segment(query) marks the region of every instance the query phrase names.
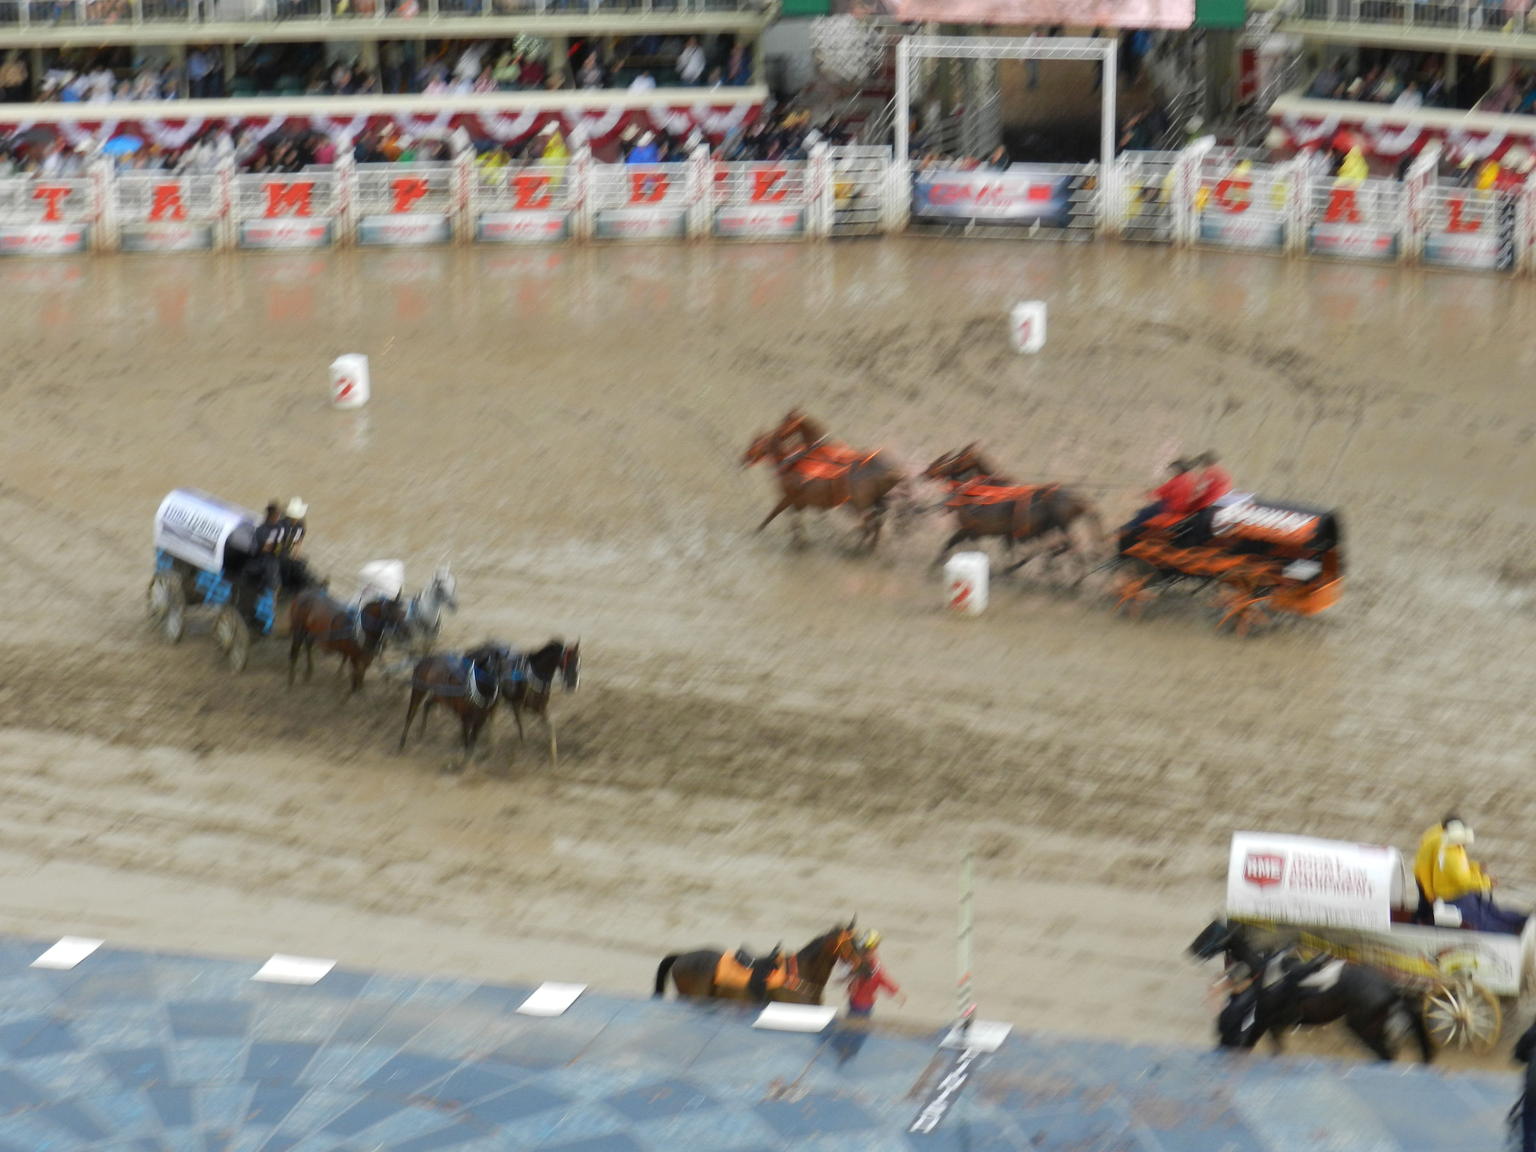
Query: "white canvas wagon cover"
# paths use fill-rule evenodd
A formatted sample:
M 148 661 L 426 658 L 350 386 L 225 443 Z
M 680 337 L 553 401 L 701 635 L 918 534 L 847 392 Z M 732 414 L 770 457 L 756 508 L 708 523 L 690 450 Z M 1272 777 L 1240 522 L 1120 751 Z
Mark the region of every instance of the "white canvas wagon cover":
M 154 525 L 154 547 L 199 569 L 218 572 L 223 570 L 226 549 L 231 543 L 240 550 L 249 548 L 258 517 L 251 511 L 195 489 L 177 488 L 165 497 L 157 510 Z

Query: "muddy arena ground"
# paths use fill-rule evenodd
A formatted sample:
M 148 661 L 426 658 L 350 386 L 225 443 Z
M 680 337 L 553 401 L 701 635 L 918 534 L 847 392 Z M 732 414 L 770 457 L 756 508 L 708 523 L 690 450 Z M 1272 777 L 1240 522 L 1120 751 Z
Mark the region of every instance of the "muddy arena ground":
M 662 953 L 711 943 L 798 944 L 850 912 L 885 932 L 887 964 L 912 997 L 884 1020 L 929 1026 L 953 1011 L 956 873 L 967 847 L 978 853 L 976 991 L 984 1015 L 1036 1029 L 1209 1044 L 1208 979 L 1181 951 L 1221 904 L 1228 837 L 1235 828 L 1289 831 L 1410 846 L 1451 805 L 1476 822 L 1479 851 L 1508 888 L 1536 892 L 1533 684 L 1536 680 L 1536 286 L 1524 282 L 1205 253 L 908 239 L 864 243 L 95 259 L 0 266 L 4 343 L 0 566 L 0 929 L 241 955 L 293 952 L 375 967 L 506 980 L 564 978 L 643 996 Z M 944 615 L 930 561 L 946 528 L 931 516 L 869 558 L 851 552 L 851 521 L 824 517 L 797 553 L 783 524 L 751 533 L 772 500 L 769 475 L 737 467 L 747 440 L 797 403 L 855 445 L 882 446 L 914 466 L 978 436 L 1018 477 L 1078 480 L 1116 521 L 1175 453 L 1215 446 L 1244 488 L 1342 510 L 1350 581 L 1335 611 L 1248 642 L 1216 635 L 1199 605 L 1174 602 L 1137 624 L 1038 575 L 994 585 L 991 611 L 974 621 Z M 280 645 L 258 646 L 246 675 L 230 676 L 206 635 L 169 648 L 145 624 L 151 518 L 161 496 L 184 484 L 253 506 L 298 493 L 310 502 L 310 557 L 346 593 L 365 560 L 401 556 L 414 590 L 443 556 L 454 561 L 463 602 L 443 641 L 582 639 L 582 689 L 556 701 L 563 760 L 552 770 L 535 740 L 516 754 L 505 722 L 485 760 L 455 776 L 450 725 L 397 756 L 404 692 L 377 682 L 344 707 L 330 670 L 287 692 Z M 328 409 L 325 365 L 352 350 L 372 357 L 375 401 L 356 414 Z M 1007 347 L 1006 309 L 1028 297 L 1050 302 L 1050 344 L 1035 358 Z

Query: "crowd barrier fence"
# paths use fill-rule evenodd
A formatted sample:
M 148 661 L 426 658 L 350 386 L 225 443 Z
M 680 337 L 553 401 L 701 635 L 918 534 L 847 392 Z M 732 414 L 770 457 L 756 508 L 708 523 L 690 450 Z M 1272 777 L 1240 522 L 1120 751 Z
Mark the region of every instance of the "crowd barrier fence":
M 885 148 L 819 146 L 803 161 L 722 162 L 701 149 L 680 162 L 638 165 L 600 163 L 583 147 L 561 161 L 485 168 L 468 152 L 441 164 L 339 164 L 280 174 L 119 170 L 104 160 L 67 179 L 41 175 L 0 177 L 0 255 L 61 255 L 80 252 L 322 248 L 336 245 L 397 246 L 467 242 L 522 244 L 572 241 L 797 240 L 910 231 L 1081 242 L 1110 236 L 1140 243 L 1237 249 L 1300 257 L 1408 263 L 1528 275 L 1536 271 L 1536 184 L 1482 189 L 1449 184 L 1438 178 L 1433 157 L 1416 160 L 1402 180 L 1347 181 L 1320 174 L 1301 157 L 1278 163 L 1200 142 L 1179 152 L 1126 152 L 1107 173 L 1095 165 L 1015 165 L 1005 171 L 920 169 L 894 163 Z

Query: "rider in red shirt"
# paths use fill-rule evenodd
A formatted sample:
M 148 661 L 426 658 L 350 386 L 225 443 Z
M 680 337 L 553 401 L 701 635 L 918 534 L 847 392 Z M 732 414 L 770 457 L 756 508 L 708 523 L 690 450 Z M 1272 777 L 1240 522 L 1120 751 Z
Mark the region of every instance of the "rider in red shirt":
M 884 991 L 904 1002 L 905 998 L 898 987 L 886 974 L 879 961 L 876 949 L 880 941 L 879 933 L 870 932 L 858 947 L 858 960 L 853 972 L 847 979 L 849 999 L 849 1016 L 854 1017 L 870 1017 L 880 991 Z
M 1141 528 L 1156 517 L 1165 515 L 1181 519 L 1187 515 L 1195 495 L 1195 481 L 1190 472 L 1191 462 L 1181 458 L 1174 460 L 1169 466 L 1170 478 L 1148 494 L 1154 501 L 1145 506 L 1120 531 L 1120 547 L 1122 552 L 1138 533 Z
M 1232 489 L 1232 483 L 1229 474 L 1219 466 L 1218 458 L 1214 452 L 1207 451 L 1194 459 L 1193 463 L 1202 469 L 1194 483 L 1195 493 L 1189 511 L 1197 512 L 1213 506 L 1220 498 L 1228 494 Z

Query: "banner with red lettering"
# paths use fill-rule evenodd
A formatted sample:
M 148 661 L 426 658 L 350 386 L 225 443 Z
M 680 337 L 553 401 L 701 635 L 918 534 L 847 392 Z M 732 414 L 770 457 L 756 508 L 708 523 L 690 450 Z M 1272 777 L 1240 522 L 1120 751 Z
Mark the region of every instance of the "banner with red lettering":
M 1227 883 L 1227 915 L 1281 924 L 1387 930 L 1390 926 L 1393 871 L 1399 866 L 1396 852 L 1389 848 L 1284 835 L 1241 832 L 1232 836 Z
M 1422 253 L 1424 263 L 1451 267 L 1506 271 L 1514 268 L 1517 254 L 1517 194 L 1511 191 L 1442 187 L 1430 188 Z
M 952 171 L 930 170 L 918 173 L 914 181 L 911 216 L 924 220 L 961 220 L 1005 224 L 1033 224 L 1064 228 L 1071 224 L 1073 177 L 1057 169 L 1028 165 L 1014 165 L 1005 171 Z
M 5 204 L 5 219 L 0 225 L 0 255 L 52 255 L 82 252 L 89 247 L 95 210 L 92 185 L 90 179 L 70 178 L 61 179 L 14 177 L 0 181 L 0 202 Z
M 237 240 L 240 248 L 283 249 L 328 247 L 336 240 L 337 177 L 334 171 L 279 176 L 253 175 L 237 176 L 234 181 L 235 211 L 238 222 Z
M 119 247 L 125 251 L 188 251 L 211 250 L 216 244 L 216 225 L 224 210 L 218 176 L 206 174 L 177 175 L 167 172 L 131 171 L 118 174 L 112 183 L 111 192 L 118 221 Z
M 557 242 L 569 238 L 573 231 L 570 186 L 574 174 L 563 165 L 537 165 L 513 170 L 497 170 L 481 173 L 473 191 L 473 204 L 476 239 L 483 242 L 517 244 Z
M 1403 186 L 1395 181 L 1368 180 L 1361 182 L 1336 182 L 1333 186 L 1312 189 L 1312 212 L 1307 231 L 1307 249 L 1311 254 L 1354 259 L 1390 261 L 1398 258 L 1405 226 Z
M 686 236 L 693 193 L 689 186 L 688 166 L 683 163 L 648 165 L 594 165 L 592 169 L 594 202 L 593 235 L 600 239 L 674 239 Z

